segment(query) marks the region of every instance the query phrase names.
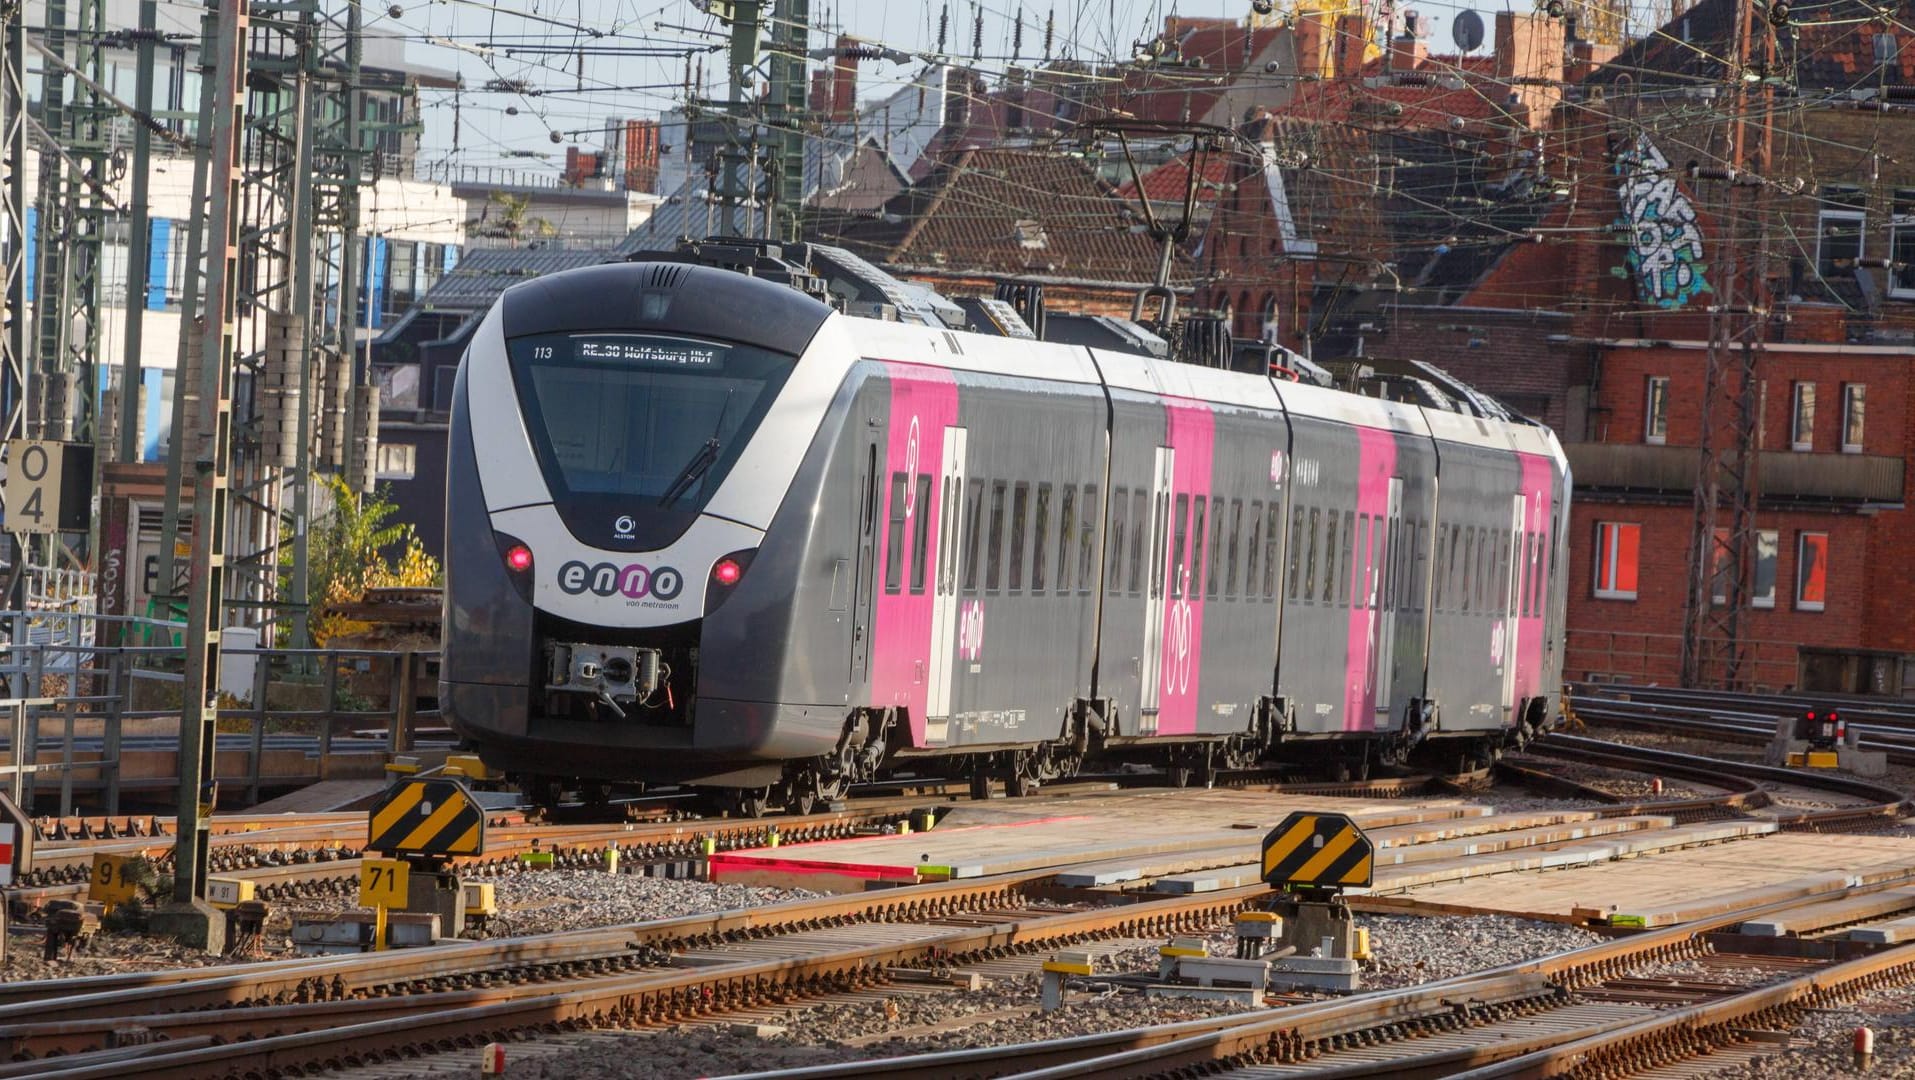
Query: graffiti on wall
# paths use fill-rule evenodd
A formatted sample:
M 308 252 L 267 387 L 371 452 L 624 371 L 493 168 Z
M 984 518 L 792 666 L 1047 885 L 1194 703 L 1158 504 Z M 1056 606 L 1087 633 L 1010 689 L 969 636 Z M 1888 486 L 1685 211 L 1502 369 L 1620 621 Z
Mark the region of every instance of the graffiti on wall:
M 1635 279 L 1639 298 L 1666 309 L 1681 306 L 1697 295 L 1711 290 L 1706 280 L 1703 241 L 1693 205 L 1677 185 L 1664 156 L 1646 134 L 1639 134 L 1633 144 L 1618 153 L 1619 197 L 1622 210 L 1621 226 L 1631 237 L 1625 260 Z

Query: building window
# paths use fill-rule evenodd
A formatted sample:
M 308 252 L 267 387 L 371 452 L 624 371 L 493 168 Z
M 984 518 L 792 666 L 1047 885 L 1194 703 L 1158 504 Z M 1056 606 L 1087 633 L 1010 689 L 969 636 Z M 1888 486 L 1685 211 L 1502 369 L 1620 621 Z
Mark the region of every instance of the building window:
M 388 318 L 394 318 L 406 311 L 419 296 L 416 277 L 418 266 L 417 258 L 418 244 L 403 240 L 389 240 L 387 245 L 388 261 L 387 277 L 388 283 L 385 311 Z
M 376 470 L 376 480 L 412 480 L 416 473 L 416 445 L 380 442 L 377 447 Z
M 1865 384 L 1843 384 L 1843 414 L 1841 452 L 1858 454 L 1863 452 L 1863 443 L 1865 411 Z
M 1890 263 L 1888 283 L 1889 296 L 1897 298 L 1915 298 L 1915 189 L 1895 189 L 1893 197 L 1890 237 Z
M 1775 608 L 1777 568 L 1779 548 L 1779 532 L 1772 530 L 1756 530 L 1755 535 L 1754 571 L 1751 593 L 1751 606 L 1757 608 Z
M 1793 384 L 1791 434 L 1791 448 L 1796 451 L 1812 451 L 1816 389 L 1814 382 L 1798 382 Z
M 1832 185 L 1823 187 L 1818 223 L 1817 269 L 1823 279 L 1852 275 L 1865 250 L 1864 239 L 1866 227 L 1865 194 L 1858 188 L 1846 185 Z
M 1668 377 L 1648 377 L 1645 410 L 1645 443 L 1658 445 L 1665 444 L 1667 436 Z
M 1827 533 L 1801 532 L 1798 536 L 1796 604 L 1797 609 L 1809 611 L 1824 611 L 1827 587 L 1829 539 Z
M 1597 526 L 1594 593 L 1597 598 L 1633 600 L 1637 598 L 1638 559 L 1641 525 L 1633 523 L 1600 522 Z

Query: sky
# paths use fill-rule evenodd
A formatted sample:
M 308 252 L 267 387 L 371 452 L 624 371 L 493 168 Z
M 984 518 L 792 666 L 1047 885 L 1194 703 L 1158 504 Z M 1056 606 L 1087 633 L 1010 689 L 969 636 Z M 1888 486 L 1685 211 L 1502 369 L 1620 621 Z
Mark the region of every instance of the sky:
M 427 91 L 420 102 L 427 129 L 422 161 L 552 172 L 562 163 L 566 144 L 592 144 L 611 118 L 647 118 L 682 101 L 687 49 L 725 43 L 717 20 L 698 11 L 689 0 L 400 0 L 396 17 L 383 4 L 366 4 L 367 27 L 406 36 L 408 57 L 415 63 L 460 72 L 468 89 L 457 96 L 457 155 L 454 146 L 454 94 Z M 948 51 L 967 59 L 971 56 L 975 12 L 983 15 L 984 70 L 1008 67 L 1017 16 L 1025 18 L 1021 59 L 1042 59 L 1045 16 L 1055 12 L 1056 52 L 1083 57 L 1125 56 L 1148 27 L 1161 27 L 1164 15 L 1243 18 L 1251 0 L 1032 0 L 1020 6 L 1015 0 L 952 0 Z M 812 0 L 813 48 L 826 43 L 837 29 L 913 52 L 929 51 L 936 43 L 940 4 L 879 0 Z M 866 63 L 860 73 L 862 97 L 876 96 L 906 83 L 920 64 Z M 538 95 L 484 90 L 488 80 L 524 81 Z M 723 53 L 702 52 L 714 93 Z M 575 46 L 590 48 L 581 77 Z

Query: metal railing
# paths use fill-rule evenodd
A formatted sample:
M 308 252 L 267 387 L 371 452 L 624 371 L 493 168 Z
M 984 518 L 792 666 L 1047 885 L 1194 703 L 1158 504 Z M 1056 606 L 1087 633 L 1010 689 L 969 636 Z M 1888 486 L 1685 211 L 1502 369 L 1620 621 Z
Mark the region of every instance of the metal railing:
M 1580 629 L 1570 629 L 1565 638 L 1564 678 L 1573 681 L 1681 685 L 1682 637 L 1676 634 Z M 1706 657 L 1700 685 L 1749 692 L 1772 692 L 1797 685 L 1800 665 L 1797 643 L 1745 639 L 1741 659 L 1732 678 L 1718 658 Z
M 142 776 L 128 765 L 158 766 L 147 754 L 177 754 L 184 650 L 172 644 L 103 646 L 90 641 L 68 644 L 23 642 L 0 647 L 0 673 L 16 691 L 0 701 L 8 721 L 7 762 L 0 770 L 16 800 L 24 808 L 53 793 L 47 774 L 58 774 L 58 812 L 70 815 L 82 797 L 108 814 L 116 814 L 127 790 L 172 789 L 177 783 L 173 769 Z M 421 729 L 437 725 L 436 694 L 438 652 L 359 649 L 223 649 L 214 776 L 241 784 L 247 804 L 258 802 L 263 785 L 299 785 L 325 779 L 339 740 L 350 739 L 367 754 L 389 755 L 411 751 Z M 311 772 L 285 765 L 312 761 Z

